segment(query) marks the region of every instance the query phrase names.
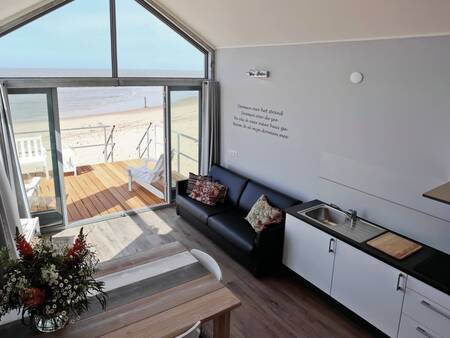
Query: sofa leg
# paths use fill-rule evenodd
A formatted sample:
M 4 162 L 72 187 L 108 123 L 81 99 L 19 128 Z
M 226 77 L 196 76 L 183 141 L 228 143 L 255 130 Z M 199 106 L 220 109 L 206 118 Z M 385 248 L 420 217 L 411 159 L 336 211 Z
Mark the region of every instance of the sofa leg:
M 178 207 L 176 207 L 176 215 L 180 216 L 180 212 Z

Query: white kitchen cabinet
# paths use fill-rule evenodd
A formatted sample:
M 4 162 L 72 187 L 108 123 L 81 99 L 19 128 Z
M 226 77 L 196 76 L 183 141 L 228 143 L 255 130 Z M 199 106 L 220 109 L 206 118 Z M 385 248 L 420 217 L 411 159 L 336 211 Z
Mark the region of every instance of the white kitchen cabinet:
M 335 238 L 320 230 L 288 214 L 286 218 L 285 235 L 285 239 L 283 257 L 283 263 L 292 270 L 328 294 L 330 294 L 331 282 L 333 273 Z
M 403 314 L 399 330 L 398 338 L 445 338 L 445 336 L 442 336 L 427 327 L 422 325 L 408 316 Z
M 427 331 L 431 337 L 450 337 L 450 296 L 412 277 L 408 277 L 407 285 L 402 313 L 402 323 L 399 334 L 400 337 L 406 337 L 406 332 L 411 328 L 425 337 Z M 415 324 L 412 326 L 410 325 L 411 319 Z
M 365 253 L 342 241 L 338 241 L 336 247 L 333 278 L 331 292 L 331 296 L 385 333 L 392 337 L 396 337 L 397 335 L 406 285 L 406 275 L 400 271 Z

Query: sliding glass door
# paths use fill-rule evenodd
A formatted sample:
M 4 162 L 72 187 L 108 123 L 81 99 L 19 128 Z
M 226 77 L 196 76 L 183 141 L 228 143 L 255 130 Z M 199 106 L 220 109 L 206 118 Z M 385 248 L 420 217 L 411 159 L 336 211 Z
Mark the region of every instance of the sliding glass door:
M 168 146 L 171 151 L 170 168 L 171 166 L 170 176 L 170 186 L 173 196 L 177 181 L 187 179 L 190 172 L 198 174 L 199 170 L 200 148 L 200 126 L 201 88 L 197 87 L 168 87 L 167 96 L 168 118 L 170 120 L 168 134 L 170 137 L 168 141 Z
M 53 113 L 57 110 L 56 89 L 9 89 L 8 92 L 14 135 L 19 162 L 27 196 L 33 216 L 39 217 L 41 226 L 64 224 L 64 212 L 62 196 L 62 190 L 59 163 L 58 159 L 61 155 L 59 143 L 59 124 L 57 114 Z

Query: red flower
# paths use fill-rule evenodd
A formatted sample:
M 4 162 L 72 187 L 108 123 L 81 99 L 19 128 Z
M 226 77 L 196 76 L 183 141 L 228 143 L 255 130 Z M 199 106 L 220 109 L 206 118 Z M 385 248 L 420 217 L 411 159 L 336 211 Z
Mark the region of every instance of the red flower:
M 76 257 L 86 249 L 86 244 L 85 237 L 83 234 L 83 228 L 82 228 L 72 247 L 73 248 L 70 248 L 68 252 L 68 256 L 73 258 Z
M 31 288 L 28 293 L 29 297 L 24 301 L 25 306 L 30 307 L 35 307 L 40 305 L 44 303 L 45 299 L 45 291 L 37 288 Z
M 23 234 L 16 234 L 16 246 L 19 253 L 21 257 L 26 258 L 32 258 L 33 256 L 33 249 L 31 245 L 27 242 Z

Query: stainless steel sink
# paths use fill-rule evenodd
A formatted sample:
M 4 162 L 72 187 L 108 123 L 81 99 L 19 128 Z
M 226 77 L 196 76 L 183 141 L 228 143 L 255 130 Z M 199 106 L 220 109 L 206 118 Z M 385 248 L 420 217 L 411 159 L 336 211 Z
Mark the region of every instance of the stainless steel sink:
M 325 204 L 321 204 L 299 212 L 303 216 L 317 222 L 326 227 L 359 243 L 364 242 L 385 232 L 386 230 L 368 222 L 362 220 L 358 218 L 356 222 L 352 225 L 348 215 L 346 212 L 337 209 Z

